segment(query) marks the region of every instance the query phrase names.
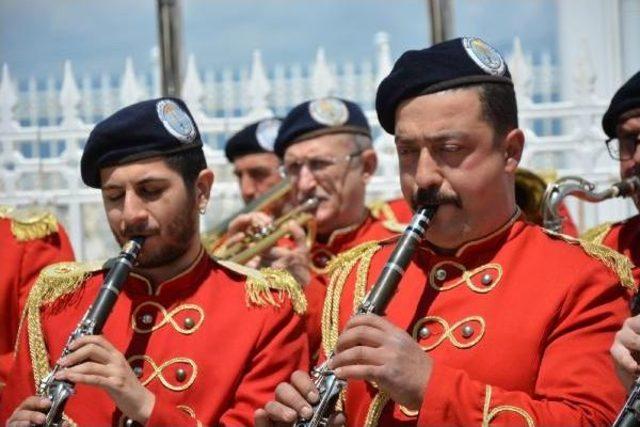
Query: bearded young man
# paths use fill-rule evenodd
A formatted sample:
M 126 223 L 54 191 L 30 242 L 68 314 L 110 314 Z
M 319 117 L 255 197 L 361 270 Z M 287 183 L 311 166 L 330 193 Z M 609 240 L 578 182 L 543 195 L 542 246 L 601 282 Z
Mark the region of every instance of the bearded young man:
M 329 421 L 350 426 L 393 425 L 445 426 L 450 425 L 610 425 L 624 399 L 624 390 L 617 381 L 607 349 L 626 312 L 625 291 L 618 276 L 599 260 L 600 248 L 587 254 L 578 242 L 526 222 L 515 202 L 514 178 L 524 145 L 524 134 L 518 127 L 514 88 L 505 62 L 497 51 L 478 38 L 459 38 L 403 54 L 377 91 L 376 107 L 381 126 L 395 136 L 403 194 L 415 209 L 424 206 L 436 207 L 436 212 L 383 317 L 352 314 L 383 269 L 394 247 L 393 240 L 365 244 L 340 256 L 333 265 L 330 288 L 333 303 L 324 305 L 323 355 L 335 354 L 327 366 L 348 383 L 340 401 L 343 413 Z M 309 417 L 320 393 L 305 372 L 298 372 L 276 389 L 276 399 L 255 413 L 257 427 Z M 619 265 L 627 286 L 631 285 L 629 266 L 619 254 L 605 250 L 607 261 Z
M 55 378 L 76 383 L 76 391 L 65 407 L 66 418 L 80 425 L 250 425 L 254 409 L 264 404 L 274 387 L 295 369 L 308 365 L 307 341 L 299 315 L 304 309 L 304 300 L 294 279 L 284 272 L 258 271 L 213 260 L 206 255 L 199 238 L 199 215 L 206 210 L 214 175 L 206 166 L 200 135 L 189 111 L 180 99 L 164 98 L 142 102 L 122 109 L 97 125 L 90 135 L 80 162 L 83 182 L 101 190 L 108 223 L 119 245 L 137 236 L 145 238 L 138 261 L 127 280 L 101 335 L 84 336 L 71 343 L 72 353 L 58 361 L 69 335 L 94 299 L 107 271 L 98 263 L 67 263 L 54 265 L 42 272 L 28 299 L 27 325 L 21 331 L 16 365 L 0 407 L 0 419 L 10 425 L 41 424 L 51 401 L 34 395 L 35 386 L 56 361 L 63 367 Z

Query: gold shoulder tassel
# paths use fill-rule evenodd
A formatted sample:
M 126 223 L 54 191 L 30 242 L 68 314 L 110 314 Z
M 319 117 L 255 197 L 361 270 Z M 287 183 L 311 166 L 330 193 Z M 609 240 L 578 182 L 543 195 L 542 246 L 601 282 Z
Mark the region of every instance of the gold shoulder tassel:
M 627 257 L 608 247 L 594 242 L 581 239 L 577 239 L 563 234 L 557 233 L 544 229 L 546 233 L 553 237 L 557 237 L 573 244 L 579 244 L 586 253 L 593 258 L 598 260 L 618 275 L 622 286 L 631 290 L 635 290 L 635 285 L 632 272 L 634 266 Z
M 268 304 L 270 305 L 279 306 L 284 299 L 285 295 L 290 298 L 295 313 L 300 315 L 306 312 L 307 302 L 301 287 L 289 272 L 281 269 L 267 268 L 263 268 L 255 272 L 259 274 L 248 275 L 246 281 L 247 305 L 264 306 Z M 277 298 L 274 299 L 273 290 L 277 291 Z
M 580 239 L 586 241 L 593 242 L 591 243 L 601 244 L 612 228 L 613 224 L 609 222 L 605 222 L 594 227 L 586 231 L 580 235 Z
M 58 231 L 58 222 L 56 218 L 51 212 L 30 210 L 24 211 L 14 211 L 9 214 L 11 221 L 11 231 L 18 241 L 26 241 L 44 238 Z
M 29 294 L 25 308 L 26 312 L 30 354 L 32 363 L 35 385 L 38 386 L 40 379 L 46 375 L 50 368 L 48 361 L 47 347 L 45 343 L 42 329 L 40 309 L 43 305 L 57 301 L 62 297 L 74 291 L 94 272 L 102 269 L 102 263 L 86 263 L 65 262 L 51 265 L 43 269 L 31 290 Z

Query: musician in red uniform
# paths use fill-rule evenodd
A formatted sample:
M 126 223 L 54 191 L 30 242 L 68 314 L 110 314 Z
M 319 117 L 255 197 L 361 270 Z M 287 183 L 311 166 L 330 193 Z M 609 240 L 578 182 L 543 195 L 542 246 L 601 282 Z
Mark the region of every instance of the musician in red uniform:
M 620 161 L 620 175 L 622 179 L 640 175 L 640 151 L 637 147 L 640 143 L 640 71 L 629 79 L 614 95 L 602 121 L 603 130 L 609 139 L 606 142 L 610 157 Z M 640 214 L 614 224 L 606 223 L 589 230 L 583 237 L 597 243 L 601 243 L 612 248 L 628 257 L 634 265 L 634 279 L 637 286 L 640 281 L 640 252 L 639 248 L 640 236 Z M 640 372 L 637 356 L 640 346 L 638 342 L 640 338 L 640 316 L 638 316 L 638 295 L 634 300 L 634 317 L 627 319 L 623 327 L 617 334 L 611 349 L 620 379 L 627 386 L 631 385 Z M 637 192 L 633 197 L 636 208 L 640 209 L 640 196 Z
M 313 355 L 319 349 L 321 316 L 327 282 L 325 274 L 328 263 L 337 255 L 366 241 L 383 239 L 397 234 L 398 226 L 390 226 L 383 218 L 373 216 L 365 204 L 366 188 L 377 167 L 377 158 L 372 146 L 371 131 L 364 113 L 357 104 L 343 99 L 331 97 L 307 101 L 293 108 L 283 120 L 273 150 L 282 160 L 284 174 L 293 184 L 292 194 L 293 204 L 299 205 L 309 198 L 317 198 L 318 204 L 313 212 L 316 230 L 316 236 L 311 248 L 307 247 L 304 230 L 296 224 L 289 225 L 294 239 L 287 244 L 281 244 L 252 262 L 289 270 L 305 288 L 308 301 L 306 320 Z M 241 230 L 254 221 L 253 225 L 264 225 L 270 220 L 261 214 L 250 214 L 239 217 L 232 227 Z
M 367 244 L 341 255 L 333 265 L 324 313 L 323 354 L 336 353 L 328 366 L 348 382 L 340 403 L 343 413 L 332 421 L 345 421 L 349 426 L 392 425 L 445 426 L 456 425 L 610 425 L 624 398 L 624 390 L 615 379 L 613 363 L 606 351 L 626 313 L 625 286 L 632 286 L 629 264 L 619 254 L 605 248 L 581 243 L 524 221 L 515 201 L 514 187 L 515 173 L 524 147 L 524 134 L 518 129 L 515 96 L 507 65 L 496 50 L 478 38 L 456 38 L 422 50 L 404 52 L 378 90 L 376 106 L 382 128 L 395 135 L 403 194 L 413 207 L 430 206 L 438 208 L 383 317 L 351 314 L 380 274 L 394 246 L 395 239 Z M 289 383 L 278 385 L 275 400 L 256 412 L 256 426 L 310 416 L 319 393 L 306 372 L 296 372 Z M 618 275 L 603 264 L 618 265 Z
M 48 265 L 63 261 L 72 261 L 74 257 L 73 250 L 65 231 L 51 212 L 33 209 L 16 209 L 0 206 L 0 244 L 3 254 L 0 260 L 0 314 L 3 327 L 0 336 L 0 396 L 7 380 L 13 359 L 13 351 L 17 335 L 20 318 L 29 291 L 40 270 Z
M 277 135 L 281 120 L 276 118 L 269 118 L 250 124 L 233 135 L 227 142 L 225 146 L 225 155 L 233 167 L 233 172 L 238 181 L 241 196 L 246 205 L 282 181 L 282 177 L 279 170 L 280 161 L 273 151 L 273 146 Z M 273 213 L 277 216 L 281 213 L 277 208 Z
M 277 383 L 287 378 L 294 369 L 308 366 L 307 340 L 300 315 L 306 305 L 300 287 L 288 273 L 274 270 L 258 271 L 208 258 L 200 242 L 198 213 L 205 212 L 214 176 L 206 167 L 200 135 L 184 103 L 179 99 L 163 98 L 134 104 L 115 113 L 94 128 L 85 147 L 81 163 L 82 179 L 87 185 L 101 189 L 109 226 L 120 245 L 136 235 L 145 238 L 136 266 L 126 282 L 101 335 L 84 336 L 72 342 L 70 355 L 58 360 L 67 339 L 95 297 L 106 273 L 104 263 L 61 263 L 43 270 L 28 298 L 26 317 L 19 339 L 16 362 L 0 408 L 0 419 L 10 424 L 42 423 L 50 400 L 35 396 L 35 386 L 58 361 L 62 367 L 56 378 L 76 383 L 76 392 L 66 404 L 65 417 L 80 425 L 251 425 L 253 411 L 268 401 Z

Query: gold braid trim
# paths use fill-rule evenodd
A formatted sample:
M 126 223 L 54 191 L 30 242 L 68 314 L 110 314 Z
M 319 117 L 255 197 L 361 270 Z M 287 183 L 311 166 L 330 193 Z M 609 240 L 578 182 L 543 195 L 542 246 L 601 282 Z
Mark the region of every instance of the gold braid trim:
M 490 385 L 486 385 L 485 392 L 485 399 L 483 413 L 482 427 L 489 427 L 492 420 L 501 412 L 513 412 L 523 417 L 526 422 L 528 427 L 535 427 L 535 423 L 532 417 L 524 409 L 510 405 L 504 405 L 498 406 L 490 410 L 489 409 L 491 399 L 492 389 Z
M 247 307 L 252 305 L 259 306 L 271 305 L 279 307 L 286 295 L 291 301 L 294 312 L 300 315 L 305 314 L 307 307 L 307 301 L 301 287 L 289 272 L 281 269 L 267 268 L 263 268 L 255 272 L 259 274 L 247 276 L 246 285 L 246 295 Z M 272 291 L 277 291 L 277 296 L 275 299 Z
M 26 241 L 40 239 L 50 235 L 58 231 L 58 223 L 56 218 L 52 213 L 33 209 L 27 210 L 14 210 L 10 211 L 7 217 L 11 219 L 11 229 L 12 233 L 18 241 Z
M 327 274 L 329 277 L 329 282 L 324 303 L 321 322 L 322 336 L 322 345 L 327 357 L 333 350 L 337 342 L 339 331 L 339 317 L 340 301 L 345 283 L 350 272 L 358 261 L 362 258 L 367 267 L 358 269 L 357 287 L 360 282 L 362 287 L 366 286 L 366 278 L 371 258 L 374 253 L 381 247 L 378 242 L 367 242 L 340 254 L 330 261 L 327 267 Z
M 586 231 L 580 235 L 580 240 L 588 241 L 597 244 L 602 244 L 603 240 L 609 233 L 612 228 L 613 223 L 609 222 L 605 222 L 594 227 Z
M 31 290 L 29 294 L 25 308 L 27 322 L 29 347 L 35 386 L 37 391 L 40 380 L 46 376 L 51 368 L 48 361 L 48 353 L 42 329 L 40 307 L 53 302 L 77 289 L 93 272 L 101 270 L 103 263 L 94 262 L 89 263 L 64 262 L 51 265 L 43 269 Z M 64 420 L 72 426 L 77 425 L 64 413 Z
M 585 253 L 593 258 L 598 260 L 615 273 L 619 278 L 622 286 L 629 289 L 634 290 L 635 286 L 632 273 L 633 265 L 629 259 L 623 255 L 610 248 L 590 241 L 574 238 L 563 234 L 557 233 L 544 229 L 546 233 L 553 237 L 562 239 L 572 244 L 579 244 L 585 252 Z
M 376 395 L 370 404 L 364 426 L 367 427 L 374 427 L 378 425 L 383 410 L 390 398 L 386 392 L 380 391 Z
M 40 380 L 47 374 L 50 369 L 47 350 L 42 330 L 40 307 L 55 301 L 61 297 L 74 291 L 94 272 L 102 269 L 102 263 L 86 263 L 64 262 L 51 265 L 43 269 L 31 290 L 28 297 L 25 310 L 26 310 L 29 345 L 35 384 L 36 388 Z

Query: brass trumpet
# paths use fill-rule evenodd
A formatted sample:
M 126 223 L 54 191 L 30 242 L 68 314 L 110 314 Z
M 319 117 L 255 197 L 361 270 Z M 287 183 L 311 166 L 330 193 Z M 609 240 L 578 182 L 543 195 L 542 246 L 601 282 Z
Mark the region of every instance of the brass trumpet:
M 634 176 L 613 184 L 609 187 L 601 191 L 595 191 L 595 185 L 592 183 L 580 177 L 574 176 L 568 176 L 560 179 L 555 182 L 548 185 L 543 198 L 542 208 L 543 222 L 544 227 L 555 232 L 559 232 L 562 225 L 562 218 L 558 211 L 559 204 L 564 198 L 570 195 L 589 202 L 598 202 L 617 197 L 629 197 L 636 193 L 640 190 L 640 177 Z
M 223 244 L 212 254 L 217 258 L 231 261 L 242 264 L 276 244 L 278 240 L 288 235 L 289 231 L 287 226 L 289 221 L 293 221 L 306 228 L 307 232 L 306 237 L 307 246 L 311 246 L 315 240 L 316 232 L 316 226 L 314 216 L 310 211 L 316 208 L 318 204 L 318 199 L 314 198 L 310 198 L 294 208 L 284 215 L 276 219 L 273 223 L 268 226 L 251 230 L 241 241 L 229 245 Z
M 228 216 L 211 229 L 202 234 L 201 239 L 204 246 L 209 253 L 215 253 L 221 245 L 222 246 L 229 236 L 227 236 L 229 225 L 238 215 L 258 211 L 267 211 L 275 204 L 286 198 L 289 194 L 292 188 L 291 180 L 285 179 L 265 193 L 251 202 L 241 209 Z

